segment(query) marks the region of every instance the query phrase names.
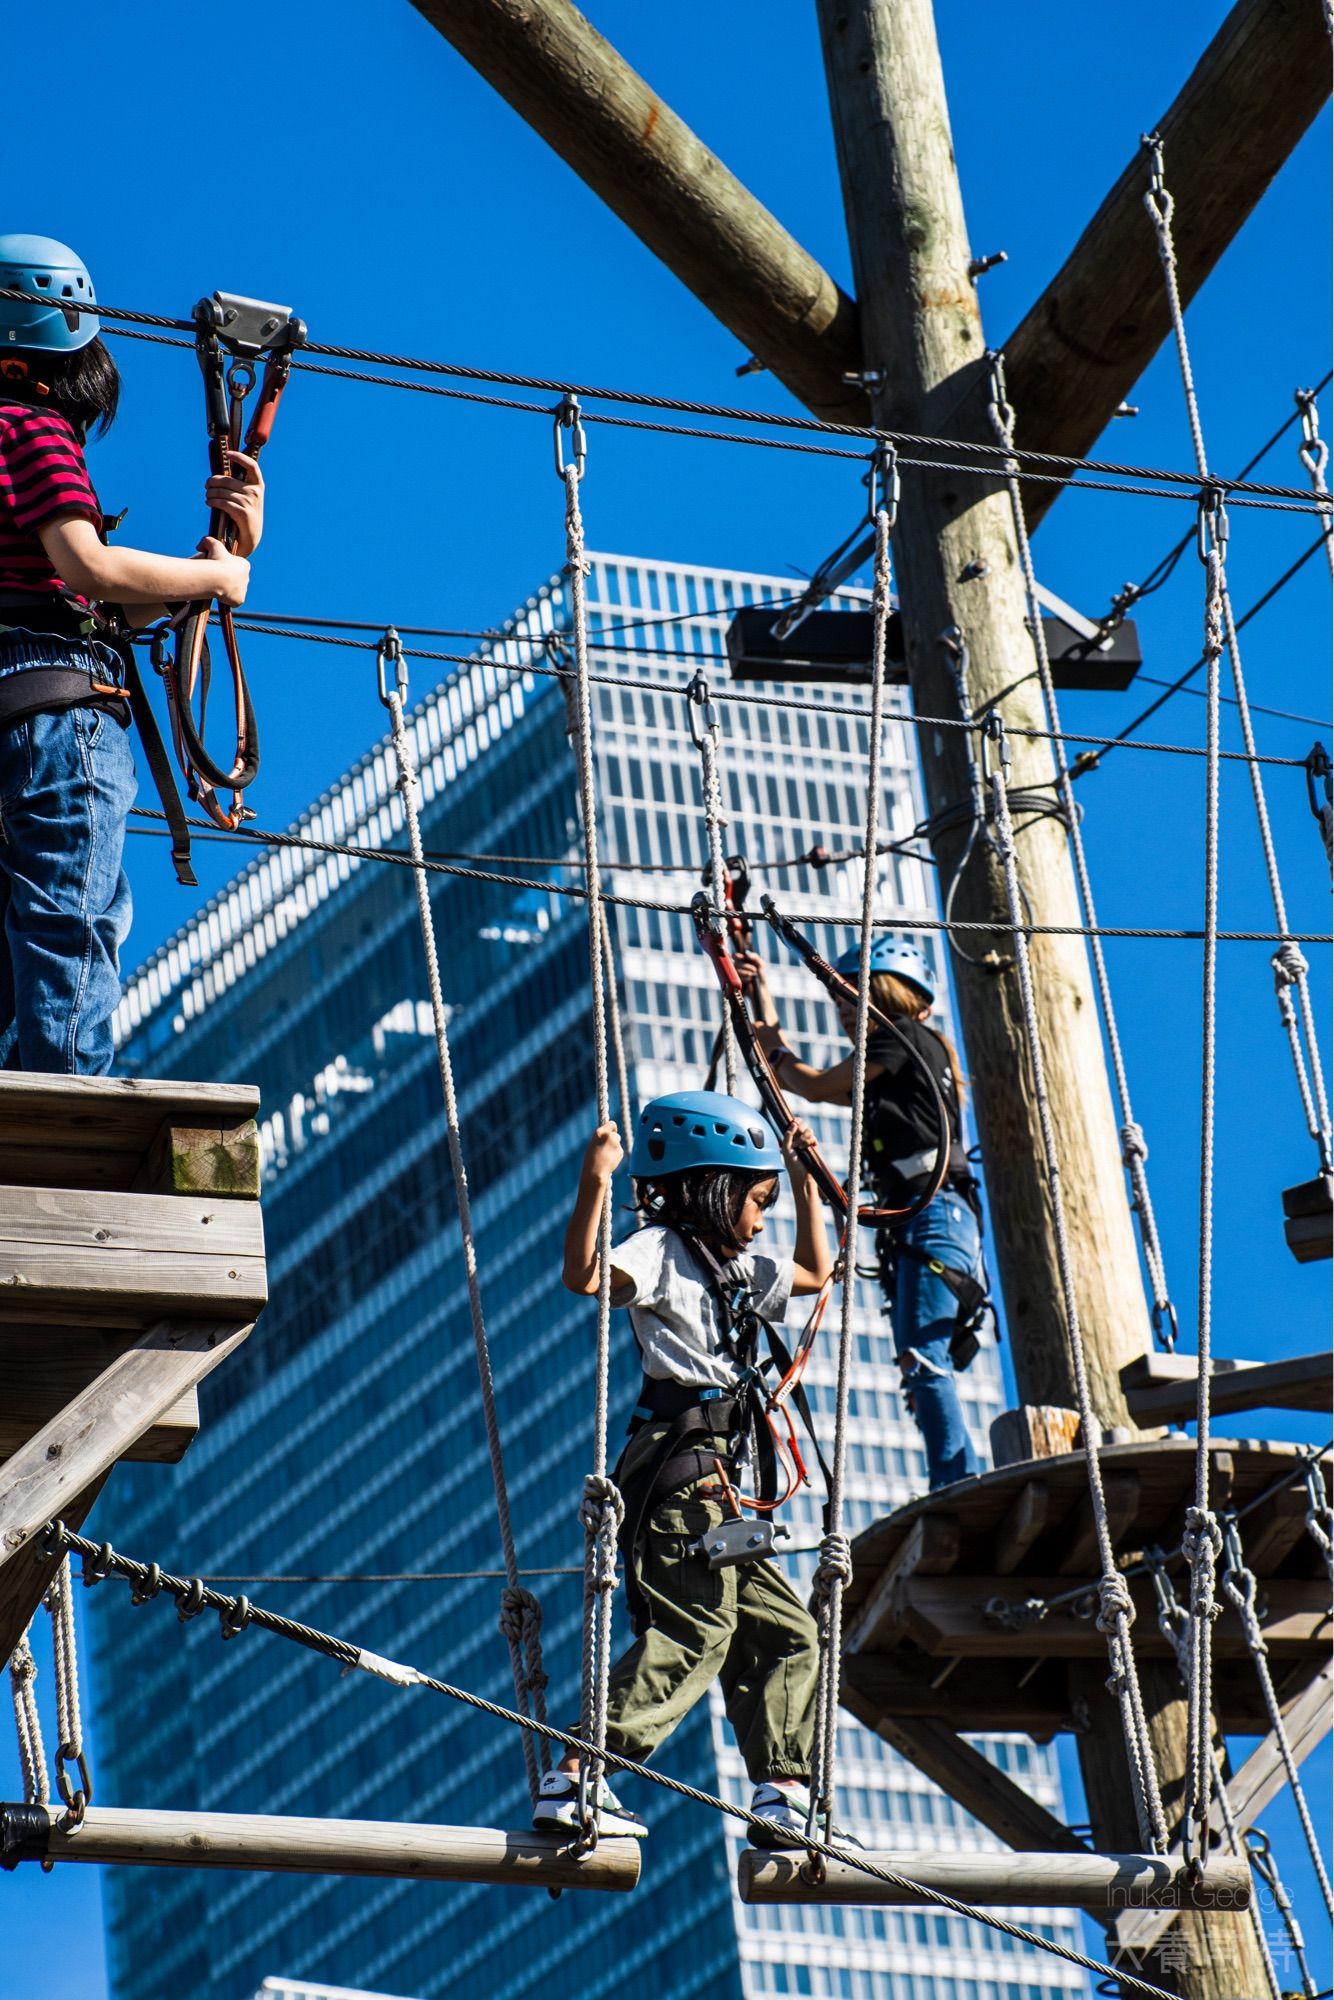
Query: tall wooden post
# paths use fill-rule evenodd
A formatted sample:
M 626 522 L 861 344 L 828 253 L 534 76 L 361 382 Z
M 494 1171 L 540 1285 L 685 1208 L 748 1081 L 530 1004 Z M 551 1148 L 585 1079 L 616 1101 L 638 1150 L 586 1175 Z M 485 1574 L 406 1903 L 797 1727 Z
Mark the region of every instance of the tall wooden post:
M 863 366 L 881 425 L 988 441 L 988 369 L 930 0 L 817 0 L 863 336 Z M 996 705 L 1011 731 L 1045 727 L 1007 497 L 994 479 L 905 469 L 895 552 L 915 710 L 921 715 L 957 716 L 960 701 L 940 635 L 957 626 L 967 647 L 967 702 L 974 714 Z M 1125 1421 L 1119 1368 L 1151 1344 L 1085 945 L 1081 938 L 1043 935 L 1032 939 L 1037 1004 L 1094 1405 L 1104 1422 Z M 959 1011 L 995 1229 L 994 1246 L 1020 1394 L 1027 1402 L 1071 1405 L 1075 1401 L 1045 1168 L 1016 975 L 955 962 Z M 1187 1915 L 1178 1936 L 1197 1964 L 1172 1975 L 1190 2000 L 1229 2000 L 1264 1989 L 1244 1918 Z M 1019 836 L 1020 870 L 1034 925 L 1077 926 L 1081 918 L 1064 831 L 1042 819 Z M 1113 1705 L 1106 1696 L 1092 1706 L 1084 1763 L 1092 1818 L 1100 1831 L 1118 1816 L 1110 1791 L 1129 1792 Z M 926 799 L 933 815 L 970 798 L 967 734 L 923 725 L 918 731 Z M 995 921 L 1005 908 L 995 867 L 975 855 L 961 884 L 954 911 L 965 919 Z M 1034 789 L 1052 785 L 1051 746 L 1012 732 L 1013 784 Z M 965 833 L 955 829 L 932 840 L 942 870 L 956 863 Z M 971 933 L 970 952 L 1005 954 L 1006 936 Z M 1159 1710 L 1154 1733 L 1180 1734 L 1179 1717 Z M 1202 1921 L 1211 1930 L 1207 1950 L 1195 1930 Z

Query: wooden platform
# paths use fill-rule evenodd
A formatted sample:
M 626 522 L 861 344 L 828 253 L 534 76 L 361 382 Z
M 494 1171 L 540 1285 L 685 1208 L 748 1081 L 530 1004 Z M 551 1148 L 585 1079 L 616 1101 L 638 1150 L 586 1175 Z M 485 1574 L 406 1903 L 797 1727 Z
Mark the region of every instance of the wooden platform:
M 117 1458 L 174 1461 L 186 1450 L 198 1428 L 197 1382 L 244 1338 L 267 1296 L 255 1115 L 259 1094 L 250 1087 L 0 1074 L 0 1662 L 6 1659 L 54 1568 L 33 1541 L 43 1522 L 58 1515 L 77 1526 Z
M 1105 1659 L 1105 1640 L 1095 1627 L 1097 1558 L 1083 1454 L 1023 1462 L 932 1493 L 877 1523 L 854 1543 L 855 1574 L 845 1598 L 844 1702 L 854 1714 L 894 1742 L 898 1723 L 909 1737 L 942 1725 L 942 1747 L 955 1731 L 1019 1730 L 1041 1741 L 1081 1726 L 1080 1699 L 1071 1687 L 1072 1665 Z M 1241 1524 L 1247 1561 L 1261 1579 L 1266 1640 L 1282 1699 L 1293 1700 L 1316 1677 L 1328 1656 L 1332 1633 L 1328 1581 L 1318 1551 L 1304 1531 L 1308 1498 L 1298 1446 L 1245 1440 L 1212 1445 L 1213 1505 L 1244 1507 L 1277 1481 L 1277 1490 Z M 1110 1446 L 1100 1455 L 1117 1556 L 1131 1559 L 1153 1544 L 1170 1551 L 1179 1543 L 1193 1478 L 1195 1445 L 1189 1438 Z M 1268 1724 L 1239 1621 L 1228 1607 L 1214 1626 L 1215 1694 L 1223 1726 L 1230 1732 L 1264 1735 Z M 1136 1648 L 1143 1657 L 1172 1657 L 1157 1625 L 1150 1582 L 1133 1579 Z M 1041 1614 L 1039 1600 L 1068 1599 Z M 1182 1595 L 1182 1564 L 1172 1565 Z

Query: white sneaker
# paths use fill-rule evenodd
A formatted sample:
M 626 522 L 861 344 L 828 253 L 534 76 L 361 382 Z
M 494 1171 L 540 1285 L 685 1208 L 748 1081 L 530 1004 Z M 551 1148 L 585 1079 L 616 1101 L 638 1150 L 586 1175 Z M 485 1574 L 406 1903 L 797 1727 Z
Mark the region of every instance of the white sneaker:
M 552 1769 L 541 1780 L 538 1801 L 533 1811 L 532 1824 L 537 1829 L 559 1827 L 581 1832 L 579 1813 L 579 1782 L 577 1776 Z M 622 1806 L 604 1779 L 598 1783 L 595 1801 L 597 1828 L 600 1836 L 645 1839 L 648 1829 L 642 1819 Z
M 755 1787 L 750 1804 L 751 1813 L 767 1823 L 765 1832 L 753 1826 L 748 1830 L 751 1843 L 755 1847 L 770 1848 L 805 1845 L 811 1802 L 809 1790 L 805 1785 L 785 1786 L 765 1783 Z M 836 1825 L 830 1832 L 831 1841 L 845 1847 L 860 1847 L 861 1843 Z

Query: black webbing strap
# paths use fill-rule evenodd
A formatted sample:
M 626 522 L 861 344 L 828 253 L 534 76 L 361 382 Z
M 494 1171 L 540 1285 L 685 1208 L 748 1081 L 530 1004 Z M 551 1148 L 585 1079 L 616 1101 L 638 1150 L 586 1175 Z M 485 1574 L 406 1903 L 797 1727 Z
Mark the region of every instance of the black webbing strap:
M 126 643 L 118 647 L 123 661 L 132 714 L 139 733 L 146 761 L 160 799 L 170 834 L 172 863 L 178 882 L 184 886 L 197 886 L 197 879 L 191 864 L 191 839 L 183 805 L 176 785 L 173 770 L 131 645 Z

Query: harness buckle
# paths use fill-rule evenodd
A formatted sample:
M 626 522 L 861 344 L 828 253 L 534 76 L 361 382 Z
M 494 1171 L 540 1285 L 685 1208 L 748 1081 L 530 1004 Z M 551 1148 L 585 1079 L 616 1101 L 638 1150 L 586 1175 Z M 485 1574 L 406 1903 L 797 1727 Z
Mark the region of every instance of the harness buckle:
M 749 1521 L 742 1518 L 726 1520 L 690 1545 L 687 1553 L 705 1556 L 711 1571 L 759 1560 L 780 1552 L 780 1544 L 790 1539 L 790 1529 L 769 1519 Z

